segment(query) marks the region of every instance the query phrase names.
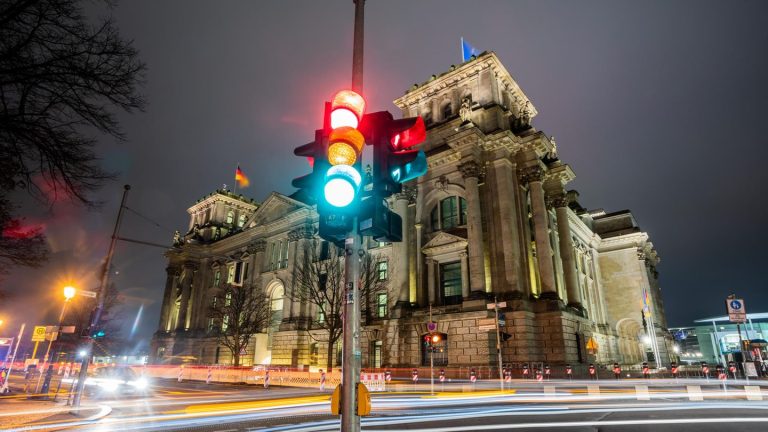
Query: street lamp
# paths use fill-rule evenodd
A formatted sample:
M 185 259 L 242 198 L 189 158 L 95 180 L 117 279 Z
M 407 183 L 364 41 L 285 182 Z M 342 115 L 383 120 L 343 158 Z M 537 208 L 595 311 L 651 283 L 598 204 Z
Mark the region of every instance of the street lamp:
M 77 291 L 75 287 L 70 286 L 66 286 L 63 290 L 65 299 L 65 302 L 69 300 L 75 296 L 76 292 Z

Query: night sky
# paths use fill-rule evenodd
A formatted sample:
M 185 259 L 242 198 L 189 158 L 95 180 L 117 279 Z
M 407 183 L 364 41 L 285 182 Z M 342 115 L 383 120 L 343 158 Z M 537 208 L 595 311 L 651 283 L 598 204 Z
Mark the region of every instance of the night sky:
M 365 94 L 371 111 L 388 109 L 400 115 L 391 102 L 411 86 L 460 62 L 460 36 L 480 50 L 494 50 L 539 112 L 533 126 L 556 137 L 561 159 L 574 169 L 582 206 L 613 211 L 631 208 L 642 229 L 648 232 L 662 259 L 658 267 L 669 325 L 686 325 L 694 319 L 723 314 L 723 297 L 734 291 L 745 298 L 748 312 L 768 312 L 768 289 L 765 277 L 768 204 L 764 193 L 768 172 L 762 165 L 768 155 L 768 25 L 768 1 L 456 1 L 368 0 L 366 7 Z M 61 306 L 61 284 L 71 281 L 88 290 L 98 286 L 95 271 L 106 251 L 124 183 L 132 185 L 127 205 L 155 222 L 126 212 L 122 236 L 170 244 L 174 230 L 188 228 L 187 207 L 225 183 L 231 187 L 237 163 L 252 180 L 246 194 L 261 201 L 273 190 L 291 194 L 290 179 L 308 172 L 307 163 L 291 154 L 294 147 L 310 141 L 321 120 L 323 101 L 350 82 L 354 6 L 352 1 L 172 1 L 134 0 L 120 2 L 113 11 L 123 36 L 133 40 L 148 68 L 144 92 L 150 104 L 145 113 L 120 116 L 129 142 L 102 141 L 98 149 L 105 167 L 120 174 L 94 197 L 104 202 L 96 212 L 60 200 L 51 208 L 27 207 L 28 220 L 45 224 L 53 255 L 45 268 L 16 270 L 4 283 L 12 298 L 0 310 L 9 326 L 1 332 L 15 335 L 19 323 L 53 325 Z M 125 335 L 138 346 L 156 330 L 165 278 L 163 249 L 120 243 L 116 252 L 114 281 L 124 298 Z M 141 304 L 145 310 L 134 332 L 132 324 Z

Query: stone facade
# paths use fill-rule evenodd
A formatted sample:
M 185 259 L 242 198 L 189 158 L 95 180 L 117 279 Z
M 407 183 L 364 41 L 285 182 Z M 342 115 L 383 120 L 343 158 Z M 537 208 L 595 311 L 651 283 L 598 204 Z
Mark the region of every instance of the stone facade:
M 656 268 L 659 259 L 646 233 L 642 232 L 628 211 L 607 214 L 601 210 L 588 211 L 578 204 L 578 193 L 565 187 L 575 176 L 571 168 L 559 159 L 555 140 L 530 125 L 537 112 L 493 52 L 484 54 L 412 88 L 394 102 L 406 117 L 421 115 L 427 124 L 428 138 L 420 147 L 428 154 L 429 173 L 405 186 L 390 202 L 403 221 L 403 243 L 385 244 L 369 243 L 369 251 L 386 271 L 387 312 L 366 322 L 361 337 L 363 367 L 409 367 L 422 365 L 426 359 L 423 341 L 430 311 L 443 338 L 439 363 L 451 367 L 496 365 L 496 332 L 481 329 L 480 321 L 494 317 L 487 305 L 496 299 L 507 303 L 500 311 L 509 338 L 501 344 L 504 363 L 547 362 L 552 364 L 597 362 L 632 364 L 654 358 L 668 364 L 667 333 Z M 206 311 L 217 291 L 226 283 L 265 290 L 273 305 L 275 325 L 256 339 L 245 357 L 247 363 L 266 363 L 296 367 L 324 367 L 327 348 L 314 324 L 318 317 L 313 306 L 290 300 L 293 269 L 316 229 L 317 217 L 313 207 L 296 196 L 272 194 L 261 204 L 221 189 L 190 207 L 190 231 L 177 237 L 177 247 L 168 252 L 168 276 L 159 328 L 153 340 L 156 361 L 192 360 L 203 363 L 225 363 L 227 359 L 210 336 L 217 324 L 208 321 Z

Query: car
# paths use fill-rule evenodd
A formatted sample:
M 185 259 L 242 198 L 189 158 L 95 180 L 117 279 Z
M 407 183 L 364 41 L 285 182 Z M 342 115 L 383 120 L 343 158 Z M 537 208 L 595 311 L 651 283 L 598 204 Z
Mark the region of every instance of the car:
M 97 368 L 85 381 L 86 392 L 91 395 L 108 397 L 128 394 L 143 395 L 149 393 L 149 382 L 145 377 L 137 375 L 130 367 L 112 366 Z

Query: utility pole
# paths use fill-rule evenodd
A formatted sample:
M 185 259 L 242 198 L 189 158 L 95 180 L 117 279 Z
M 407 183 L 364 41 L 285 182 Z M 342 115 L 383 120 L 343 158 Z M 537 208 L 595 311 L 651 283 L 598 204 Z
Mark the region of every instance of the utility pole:
M 111 240 L 107 256 L 105 261 L 101 279 L 100 288 L 97 295 L 98 302 L 90 323 L 89 329 L 92 330 L 97 327 L 102 313 L 109 279 L 110 268 L 115 247 L 118 240 L 118 234 L 127 197 L 131 185 L 124 185 L 124 189 L 121 202 Z M 73 407 L 79 407 L 83 392 L 89 363 L 92 355 L 93 341 L 89 334 L 86 341 L 85 354 L 82 360 L 77 382 L 73 403 Z
M 434 347 L 431 339 L 429 345 L 430 353 L 430 378 L 431 376 L 430 385 L 431 390 L 429 394 L 434 395 L 434 359 L 433 361 L 434 353 Z M 429 325 L 432 325 L 432 305 L 430 302 L 429 309 Z M 431 338 L 431 334 L 430 337 Z
M 359 344 L 360 328 L 360 261 L 365 253 L 361 237 L 358 232 L 358 217 L 354 216 L 351 229 L 347 234 L 344 247 L 345 252 L 344 313 L 341 406 L 341 432 L 360 432 L 360 417 L 357 411 L 359 394 L 357 390 L 361 366 L 361 353 Z M 355 5 L 355 12 L 352 72 L 352 90 L 362 95 L 363 87 L 364 13 L 364 6 L 365 0 L 353 0 Z

